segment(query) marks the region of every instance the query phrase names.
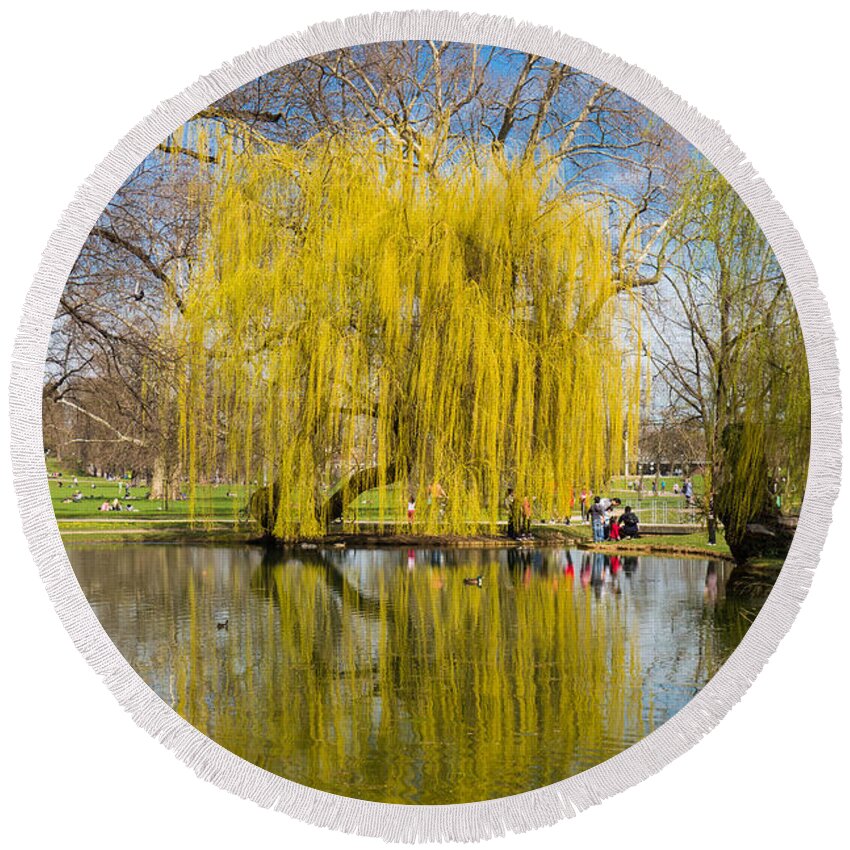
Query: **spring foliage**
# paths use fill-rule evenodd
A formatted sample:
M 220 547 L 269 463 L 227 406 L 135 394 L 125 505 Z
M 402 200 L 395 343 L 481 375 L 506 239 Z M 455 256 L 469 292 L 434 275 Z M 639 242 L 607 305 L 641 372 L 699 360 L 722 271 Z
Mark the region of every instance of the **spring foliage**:
M 707 440 L 709 490 L 716 492 L 716 510 L 724 526 L 726 540 L 737 558 L 743 551 L 750 523 L 779 515 L 778 495 L 797 505 L 804 490 L 808 466 L 811 409 L 808 370 L 802 332 L 789 288 L 767 238 L 745 204 L 724 178 L 711 167 L 697 168 L 684 190 L 683 243 L 687 250 L 687 265 L 677 270 L 677 286 L 697 356 L 686 378 L 697 389 Z
M 403 512 L 401 501 L 414 494 L 423 529 L 465 533 L 496 522 L 505 486 L 535 499 L 540 511 L 568 516 L 574 486 L 597 486 L 622 468 L 624 450 L 637 432 L 640 386 L 638 303 L 626 283 L 614 281 L 605 214 L 554 189 L 551 176 L 479 151 L 430 173 L 374 143 L 318 139 L 298 149 L 285 146 L 221 155 L 202 214 L 203 246 L 179 323 L 186 364 L 180 398 L 183 462 L 191 485 L 223 468 L 231 479 L 273 485 L 269 527 L 278 538 L 320 534 L 359 491 L 377 486 L 383 515 Z M 447 498 L 433 498 L 437 481 Z

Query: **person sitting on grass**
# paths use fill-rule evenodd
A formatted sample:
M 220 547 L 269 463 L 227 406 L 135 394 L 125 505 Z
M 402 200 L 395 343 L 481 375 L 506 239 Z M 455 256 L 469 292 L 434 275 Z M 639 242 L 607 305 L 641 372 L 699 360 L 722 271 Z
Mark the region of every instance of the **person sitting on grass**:
M 109 502 L 105 501 L 100 505 L 99 510 L 101 512 L 107 512 L 112 510 L 112 508 Z
M 623 539 L 628 538 L 639 538 L 639 520 L 637 516 L 632 510 L 631 506 L 626 506 L 625 511 L 619 520 L 619 534 Z

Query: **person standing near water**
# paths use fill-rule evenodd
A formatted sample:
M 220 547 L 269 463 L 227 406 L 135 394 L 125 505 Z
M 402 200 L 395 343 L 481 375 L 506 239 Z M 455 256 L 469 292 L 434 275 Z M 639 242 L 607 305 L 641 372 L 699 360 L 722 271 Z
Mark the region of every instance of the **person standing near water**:
M 614 508 L 619 508 L 621 501 L 619 498 L 599 498 L 599 503 L 603 511 L 603 529 L 602 540 L 608 539 L 609 533 L 609 524 Z
M 448 498 L 446 493 L 438 480 L 434 480 L 428 488 L 428 497 L 427 502 L 430 515 L 432 505 L 436 506 L 438 514 L 438 518 L 441 520 L 445 512 L 446 504 Z
M 604 541 L 604 528 L 606 508 L 601 503 L 600 497 L 596 495 L 588 513 L 591 521 L 593 540 L 594 543 L 599 543 Z
M 532 509 L 531 502 L 527 494 L 522 501 L 522 528 L 521 530 L 522 536 L 531 537 L 531 523 Z
M 407 521 L 409 526 L 412 527 L 414 519 L 415 513 L 415 497 L 411 494 L 408 501 L 407 510 Z
M 580 495 L 580 504 L 581 520 L 584 521 L 587 519 L 588 513 L 588 495 L 587 488 L 582 488 Z
M 504 505 L 507 515 L 507 533 L 510 538 L 515 539 L 518 535 L 516 511 L 516 501 L 513 489 L 509 487 L 504 501 Z

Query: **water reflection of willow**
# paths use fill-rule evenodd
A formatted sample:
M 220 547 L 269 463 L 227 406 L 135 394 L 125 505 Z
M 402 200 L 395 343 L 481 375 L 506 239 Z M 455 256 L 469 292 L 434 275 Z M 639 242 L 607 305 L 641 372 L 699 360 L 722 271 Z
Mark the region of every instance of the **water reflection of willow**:
M 572 583 L 563 574 L 525 584 L 521 574 L 505 572 L 494 559 L 482 559 L 474 565 L 486 589 L 464 588 L 460 574 L 442 565 L 417 571 L 377 569 L 368 589 L 348 575 L 343 560 L 330 553 L 314 553 L 296 562 L 266 561 L 251 578 L 252 590 L 265 596 L 265 615 L 244 623 L 236 616 L 217 653 L 209 653 L 210 585 L 194 573 L 187 574 L 188 653 L 174 656 L 176 709 L 194 725 L 240 755 L 278 774 L 335 793 L 388 801 L 439 803 L 475 800 L 536 788 L 564 778 L 623 749 L 622 741 L 644 735 L 639 647 L 612 596 L 610 606 L 597 607 L 586 594 L 576 600 Z
M 414 803 L 448 803 L 492 798 L 538 788 L 595 765 L 640 739 L 684 705 L 728 657 L 758 610 L 724 598 L 725 564 L 657 558 L 621 558 L 559 550 L 310 550 L 262 554 L 258 549 L 146 546 L 108 550 L 92 546 L 69 550 L 77 575 L 103 625 L 136 671 L 187 720 L 226 748 L 275 773 L 330 792 L 374 800 Z M 464 586 L 464 578 L 480 575 L 483 587 Z

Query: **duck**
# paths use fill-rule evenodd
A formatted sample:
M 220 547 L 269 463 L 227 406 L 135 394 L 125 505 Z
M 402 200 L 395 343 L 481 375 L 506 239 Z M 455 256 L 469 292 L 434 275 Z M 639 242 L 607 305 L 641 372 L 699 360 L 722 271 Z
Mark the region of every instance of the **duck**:
M 464 578 L 464 585 L 481 587 L 483 583 L 483 576 L 479 575 L 478 577 L 472 578 L 468 577 Z
M 229 618 L 221 622 L 216 622 L 216 628 L 219 630 L 227 630 L 229 626 Z

